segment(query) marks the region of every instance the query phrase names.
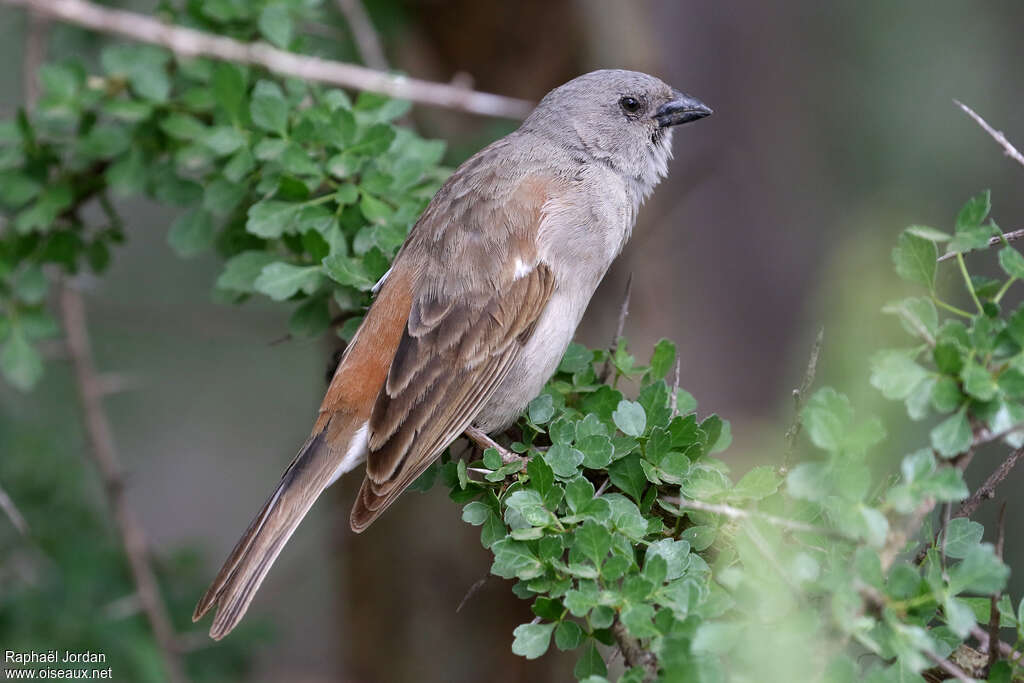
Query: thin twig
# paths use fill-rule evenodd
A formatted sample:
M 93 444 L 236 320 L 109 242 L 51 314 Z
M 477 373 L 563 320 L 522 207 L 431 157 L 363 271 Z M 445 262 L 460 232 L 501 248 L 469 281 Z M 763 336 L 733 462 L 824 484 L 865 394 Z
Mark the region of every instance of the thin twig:
M 619 312 L 615 335 L 611 341 L 609 348 L 609 357 L 607 358 L 600 374 L 600 381 L 605 384 L 611 376 L 613 367 L 613 356 L 620 340 L 623 336 L 626 318 L 628 317 L 632 285 L 632 272 L 628 277 L 627 282 Z
M 367 67 L 287 52 L 263 43 L 246 43 L 222 36 L 180 26 L 166 24 L 143 14 L 106 8 L 83 0 L 0 0 L 2 4 L 26 7 L 50 17 L 101 32 L 121 35 L 133 40 L 162 46 L 181 56 L 190 57 L 205 56 L 232 62 L 260 66 L 281 75 L 379 93 L 423 104 L 459 110 L 481 115 L 517 119 L 524 118 L 532 108 L 532 104 L 523 100 L 470 90 L 452 85 L 385 73 Z
M 953 515 L 953 518 L 968 517 L 973 514 L 983 501 L 994 497 L 996 487 L 1007 477 L 1024 454 L 1024 447 L 1014 451 L 993 471 L 985 481 L 968 499 L 964 501 Z
M 806 396 L 812 385 L 816 374 L 816 370 L 823 342 L 824 328 L 818 330 L 810 355 L 803 379 L 799 388 L 793 390 L 794 408 L 793 420 L 785 435 L 787 447 L 781 471 L 785 472 L 790 469 L 795 452 L 797 439 L 802 429 L 802 420 L 801 413 Z
M 994 129 L 979 115 L 969 107 L 958 100 L 952 100 L 966 113 L 1002 147 L 1005 155 L 1008 156 L 1022 165 L 1024 165 L 1024 156 L 1009 141 L 1002 132 Z
M 975 448 L 992 442 L 999 441 L 1012 434 L 1019 432 L 1024 431 L 1024 422 L 1019 422 L 1001 431 L 992 433 L 983 428 L 977 433 L 972 444 Z
M 1024 229 L 1003 233 L 1002 235 L 990 238 L 987 245 L 981 249 L 983 249 L 1001 244 L 1005 241 L 1010 242 L 1024 239 Z M 958 252 L 946 252 L 937 258 L 937 262 L 941 262 L 955 258 Z M 979 249 L 972 249 L 962 253 L 971 253 Z
M 344 17 L 352 35 L 362 60 L 368 67 L 382 71 L 386 71 L 390 68 L 378 35 L 366 10 L 361 0 L 337 0 L 337 6 Z
M 846 540 L 855 540 L 836 530 L 799 521 L 776 516 L 765 513 L 738 508 L 727 505 L 707 502 L 671 496 L 666 496 L 661 499 L 667 503 L 676 505 L 683 509 L 690 509 L 722 515 L 734 519 L 759 519 L 779 527 L 799 532 L 813 533 Z
M 123 471 L 115 448 L 112 430 L 102 404 L 102 393 L 98 388 L 98 374 L 93 364 L 83 301 L 80 294 L 65 282 L 60 289 L 60 314 L 74 371 L 84 422 L 90 445 L 88 452 L 100 472 L 106 495 L 118 528 L 142 608 L 145 613 L 155 636 L 169 679 L 173 683 L 182 683 L 187 680 L 177 646 L 177 638 L 161 596 L 155 574 L 150 563 L 146 537 L 126 498 Z
M 883 573 L 887 573 L 895 560 L 904 549 L 911 538 L 917 533 L 925 519 L 935 507 L 936 501 L 932 498 L 926 498 L 909 516 L 905 524 L 899 525 L 891 525 L 890 531 L 885 544 L 879 554 L 880 562 Z
M 489 575 L 486 575 L 475 582 L 471 586 L 456 608 L 455 612 L 459 613 L 461 610 L 470 599 L 476 593 L 482 588 L 489 579 Z
M 464 431 L 464 435 L 471 441 L 482 449 L 493 448 L 499 453 L 504 464 L 509 464 L 513 462 L 527 462 L 528 458 L 516 454 L 502 446 L 492 439 L 484 432 L 476 427 L 470 426 Z
M 655 654 L 642 646 L 639 640 L 632 637 L 617 616 L 612 624 L 611 630 L 625 662 L 628 667 L 641 667 L 644 671 L 643 682 L 647 683 L 656 679 L 659 665 Z
M 951 676 L 966 683 L 972 683 L 975 679 L 967 675 L 959 666 L 948 660 L 940 656 L 931 650 L 925 649 L 923 652 L 927 658 L 931 660 L 935 665 Z
M 971 635 L 978 641 L 980 649 L 987 650 L 998 649 L 1000 655 L 1012 663 L 1016 663 L 1024 657 L 1024 653 L 1018 652 L 1009 644 L 998 639 L 996 648 L 992 648 L 990 635 L 982 629 L 981 626 L 976 625 L 971 628 Z
M 990 614 L 988 631 L 991 643 L 999 642 L 1000 617 L 998 606 L 1001 593 L 997 591 L 990 597 Z M 997 541 L 995 547 L 995 554 L 1001 561 L 1003 556 L 1005 537 L 1005 522 L 1006 502 L 1000 506 L 997 525 Z M 998 648 L 990 646 L 988 656 L 988 668 L 989 672 L 998 659 L 999 653 Z
M 0 507 L 10 520 L 13 526 L 25 537 L 28 533 L 28 526 L 24 518 L 13 501 L 3 488 L 4 487 L 0 486 Z

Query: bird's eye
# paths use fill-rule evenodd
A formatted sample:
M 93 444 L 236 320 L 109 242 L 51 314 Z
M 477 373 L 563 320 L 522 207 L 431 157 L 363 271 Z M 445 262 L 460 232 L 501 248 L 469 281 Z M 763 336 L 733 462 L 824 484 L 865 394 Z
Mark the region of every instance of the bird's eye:
M 635 97 L 625 96 L 618 101 L 623 110 L 629 113 L 636 113 L 640 108 L 640 103 Z

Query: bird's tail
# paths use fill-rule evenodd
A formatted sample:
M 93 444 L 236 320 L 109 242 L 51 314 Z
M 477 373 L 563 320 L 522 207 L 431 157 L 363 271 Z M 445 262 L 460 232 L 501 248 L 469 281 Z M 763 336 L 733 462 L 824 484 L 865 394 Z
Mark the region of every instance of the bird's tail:
M 241 620 L 260 585 L 282 549 L 320 494 L 342 474 L 356 466 L 366 456 L 366 422 L 335 413 L 327 423 L 306 442 L 283 475 L 279 484 L 237 543 L 214 580 L 195 608 L 192 621 L 197 621 L 216 606 L 216 616 L 210 630 L 210 636 L 218 640 L 228 634 Z

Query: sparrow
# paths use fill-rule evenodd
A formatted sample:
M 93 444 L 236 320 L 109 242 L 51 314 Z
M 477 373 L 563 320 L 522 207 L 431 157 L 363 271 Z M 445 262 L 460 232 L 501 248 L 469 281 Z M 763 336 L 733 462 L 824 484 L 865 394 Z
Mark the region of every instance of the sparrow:
M 365 461 L 365 475 L 349 519 L 353 532 L 362 532 L 468 427 L 490 434 L 511 425 L 554 373 L 597 286 L 631 234 L 640 205 L 667 173 L 673 127 L 711 115 L 711 108 L 648 74 L 622 70 L 602 70 L 584 74 L 549 92 L 516 131 L 486 147 L 457 168 L 431 200 L 374 290 L 375 298 L 334 373 L 310 435 L 196 607 L 194 622 L 216 607 L 209 636 L 219 640 L 238 624 L 275 559 L 321 492 Z

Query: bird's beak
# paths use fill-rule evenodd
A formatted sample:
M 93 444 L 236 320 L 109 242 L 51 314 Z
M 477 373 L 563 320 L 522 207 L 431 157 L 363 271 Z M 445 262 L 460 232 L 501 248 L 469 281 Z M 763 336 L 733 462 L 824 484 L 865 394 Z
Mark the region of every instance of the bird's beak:
M 690 122 L 709 116 L 713 113 L 712 109 L 698 99 L 675 90 L 675 97 L 657 109 L 654 118 L 662 128 Z

